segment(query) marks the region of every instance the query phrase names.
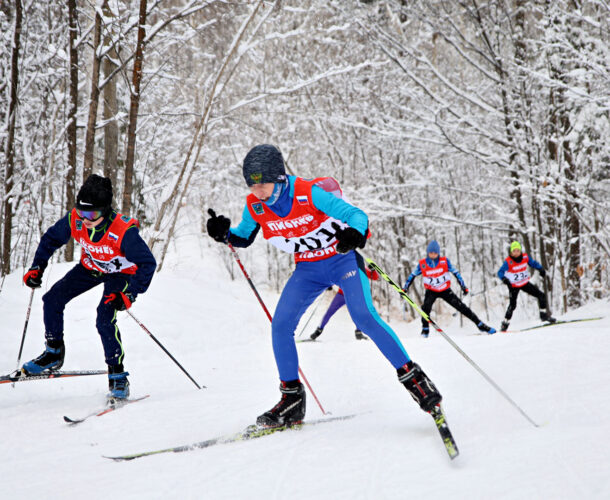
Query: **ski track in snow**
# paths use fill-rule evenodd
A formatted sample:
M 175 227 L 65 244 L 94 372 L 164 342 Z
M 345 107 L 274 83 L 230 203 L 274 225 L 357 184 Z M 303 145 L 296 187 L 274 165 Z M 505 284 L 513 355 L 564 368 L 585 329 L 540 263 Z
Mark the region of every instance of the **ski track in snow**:
M 360 413 L 353 419 L 279 433 L 251 441 L 220 445 L 206 449 L 141 458 L 131 462 L 113 462 L 103 457 L 181 445 L 239 431 L 279 400 L 278 381 L 271 347 L 269 322 L 241 274 L 231 283 L 216 250 L 204 250 L 204 260 L 196 269 L 184 257 L 189 250 L 200 261 L 200 251 L 186 246 L 178 256 L 155 278 L 148 293 L 137 298 L 133 312 L 205 389 L 199 391 L 133 320 L 123 313 L 119 319 L 133 396 L 152 394 L 149 399 L 72 427 L 63 422 L 63 415 L 79 417 L 103 405 L 107 388 L 106 376 L 31 382 L 0 386 L 0 454 L 3 472 L 0 498 L 125 499 L 263 499 L 395 499 L 400 498 L 455 499 L 610 499 L 609 453 L 604 438 L 610 434 L 608 353 L 610 349 L 610 302 L 599 300 L 561 318 L 605 316 L 601 321 L 560 325 L 521 333 L 471 336 L 475 328 L 466 320 L 460 329 L 457 318 L 438 322 L 466 353 L 542 427 L 535 428 L 507 402 L 438 333 L 422 340 L 419 321 L 407 323 L 396 317 L 391 322 L 412 358 L 422 366 L 443 393 L 446 415 L 461 453 L 455 461 L 449 460 L 431 418 L 419 410 L 373 343 L 354 340 L 352 324 L 344 307 L 332 318 L 319 343 L 298 344 L 301 366 L 324 407 L 334 415 Z M 102 292 L 99 287 L 70 302 L 66 310 L 66 370 L 105 368 L 102 349 L 95 327 L 95 308 Z M 0 298 L 0 314 L 4 321 L 0 338 L 0 372 L 7 373 L 14 369 L 29 296 L 18 272 L 7 276 Z M 73 265 L 53 264 L 45 274 L 43 287 L 35 295 L 22 361 L 38 355 L 43 349 L 42 294 Z M 519 305 L 514 329 L 539 323 L 533 316 L 525 317 L 525 308 L 535 312 L 534 300 Z M 307 416 L 312 419 L 322 416 L 312 396 L 307 397 Z M 260 292 L 271 311 L 279 296 L 262 287 Z M 324 312 L 322 305 L 304 335 L 309 335 Z

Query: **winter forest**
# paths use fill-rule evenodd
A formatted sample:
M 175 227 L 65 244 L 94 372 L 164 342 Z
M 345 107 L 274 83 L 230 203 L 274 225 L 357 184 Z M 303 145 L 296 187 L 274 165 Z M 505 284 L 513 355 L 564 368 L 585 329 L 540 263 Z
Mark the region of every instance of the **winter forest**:
M 0 4 L 0 75 L 1 275 L 29 267 L 41 234 L 74 206 L 76 190 L 92 171 L 113 179 L 116 209 L 140 219 L 142 233 L 162 268 L 167 251 L 185 235 L 200 234 L 204 245 L 217 245 L 203 233 L 209 206 L 238 224 L 247 190 L 240 170 L 243 158 L 252 145 L 272 143 L 282 151 L 290 173 L 304 177 L 333 176 L 340 182 L 349 200 L 369 213 L 372 236 L 365 250 L 401 284 L 423 256 L 428 241 L 435 238 L 482 301 L 499 282 L 494 276 L 514 238 L 548 270 L 544 286 L 558 315 L 610 293 L 610 4 L 605 0 L 75 0 L 64 1 L 2 0 Z M 255 282 L 280 289 L 293 265 L 292 258 L 257 240 L 256 251 L 243 253 Z M 400 297 L 384 287 L 374 295 L 384 314 L 403 307 Z M 54 258 L 62 262 L 76 259 L 72 244 Z M 223 255 L 228 271 L 234 272 L 230 253 Z

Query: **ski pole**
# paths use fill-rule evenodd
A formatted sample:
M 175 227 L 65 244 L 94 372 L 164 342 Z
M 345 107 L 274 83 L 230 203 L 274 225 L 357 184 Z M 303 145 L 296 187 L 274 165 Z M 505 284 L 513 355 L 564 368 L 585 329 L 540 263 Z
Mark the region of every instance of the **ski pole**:
M 316 303 L 312 311 L 303 327 L 301 331 L 297 337 L 300 338 L 304 332 L 310 321 L 314 315 L 321 301 L 320 297 L 316 299 Z M 321 297 L 325 294 L 323 294 L 319 296 Z
M 430 322 L 434 327 L 442 336 L 446 340 L 466 359 L 468 363 L 476 369 L 491 385 L 535 427 L 540 426 L 532 419 L 509 397 L 507 393 L 500 388 L 461 348 L 417 305 L 400 286 L 393 281 L 391 277 L 386 274 L 373 260 L 363 256 L 364 260 L 369 264 L 402 296 L 425 320 Z
M 272 317 L 259 294 L 240 260 L 239 255 L 230 242 L 226 245 L 228 245 L 231 250 L 234 257 L 242 271 L 250 286 L 257 298 L 268 318 L 271 323 L 272 321 Z M 305 384 L 322 412 L 323 415 L 326 415 L 327 413 L 322 406 L 306 377 L 299 365 L 298 371 Z
M 200 386 L 193 378 L 174 357 L 169 352 L 157 339 L 147 328 L 144 324 L 137 319 L 129 310 L 125 310 L 134 320 L 154 341 L 170 358 L 187 376 L 196 386 L 199 389 L 207 387 L 205 386 Z
M 35 290 L 36 289 L 32 288 L 29 300 L 23 332 L 16 365 L 16 371 L 18 371 L 21 358 L 26 334 L 33 301 L 33 298 Z M 12 382 L 12 387 L 14 387 L 16 383 Z

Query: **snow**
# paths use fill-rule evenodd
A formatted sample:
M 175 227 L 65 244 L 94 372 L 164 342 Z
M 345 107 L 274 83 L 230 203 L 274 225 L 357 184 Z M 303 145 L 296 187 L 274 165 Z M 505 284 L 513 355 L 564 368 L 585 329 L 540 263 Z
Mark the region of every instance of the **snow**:
M 204 388 L 200 392 L 133 320 L 123 312 L 120 321 L 133 397 L 150 393 L 150 398 L 74 427 L 64 424 L 62 416 L 80 417 L 103 405 L 107 382 L 105 376 L 0 385 L 2 498 L 123 499 L 157 498 L 272 499 L 467 498 L 471 499 L 578 498 L 610 498 L 609 453 L 604 441 L 610 430 L 608 388 L 610 384 L 607 355 L 610 350 L 610 302 L 599 300 L 561 318 L 604 316 L 603 320 L 561 325 L 526 332 L 477 336 L 467 319 L 461 329 L 457 318 L 439 321 L 450 337 L 541 427 L 535 428 L 491 386 L 435 331 L 427 340 L 419 337 L 420 323 L 395 318 L 390 321 L 412 357 L 423 367 L 443 393 L 446 415 L 462 454 L 451 462 L 429 417 L 420 410 L 396 379 L 396 373 L 370 341 L 355 341 L 352 324 L 344 307 L 334 316 L 318 342 L 298 344 L 302 368 L 325 409 L 335 415 L 358 414 L 355 418 L 273 435 L 253 441 L 230 444 L 178 454 L 166 454 L 118 463 L 102 457 L 185 444 L 239 431 L 279 400 L 268 320 L 241 274 L 232 283 L 216 248 L 182 243 L 131 310 Z M 66 369 L 104 369 L 102 350 L 95 328 L 95 308 L 100 297 L 99 288 L 74 300 L 66 309 Z M 0 364 L 6 374 L 14 369 L 30 291 L 21 285 L 21 272 L 8 275 L 0 294 L 0 313 L 5 328 L 0 340 Z M 73 264 L 52 264 L 44 275 L 43 291 L 36 291 L 22 361 L 38 355 L 43 348 L 42 293 L 65 273 Z M 259 291 L 271 310 L 279 296 L 262 286 Z M 516 316 L 512 329 L 538 324 L 532 317 Z M 308 418 L 317 419 L 322 415 L 312 396 L 308 398 Z M 327 304 L 323 301 L 303 336 L 313 331 Z M 520 302 L 519 308 L 535 309 L 534 299 Z

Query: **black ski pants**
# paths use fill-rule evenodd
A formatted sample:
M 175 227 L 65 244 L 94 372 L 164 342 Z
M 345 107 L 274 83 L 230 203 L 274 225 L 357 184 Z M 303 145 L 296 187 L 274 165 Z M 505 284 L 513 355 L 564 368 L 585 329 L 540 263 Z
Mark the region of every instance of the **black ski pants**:
M 519 292 L 522 291 L 537 298 L 538 300 L 540 310 L 547 309 L 547 300 L 545 294 L 535 285 L 530 282 L 521 287 L 510 287 L 509 292 L 509 304 L 505 316 L 506 320 L 510 320 L 516 307 Z
M 422 309 L 428 316 L 436 299 L 441 298 L 472 321 L 477 325 L 481 322 L 478 317 L 469 307 L 465 305 L 450 288 L 441 292 L 437 292 L 427 289 L 426 288 Z M 430 323 L 422 317 L 422 323 L 423 327 L 428 327 Z

